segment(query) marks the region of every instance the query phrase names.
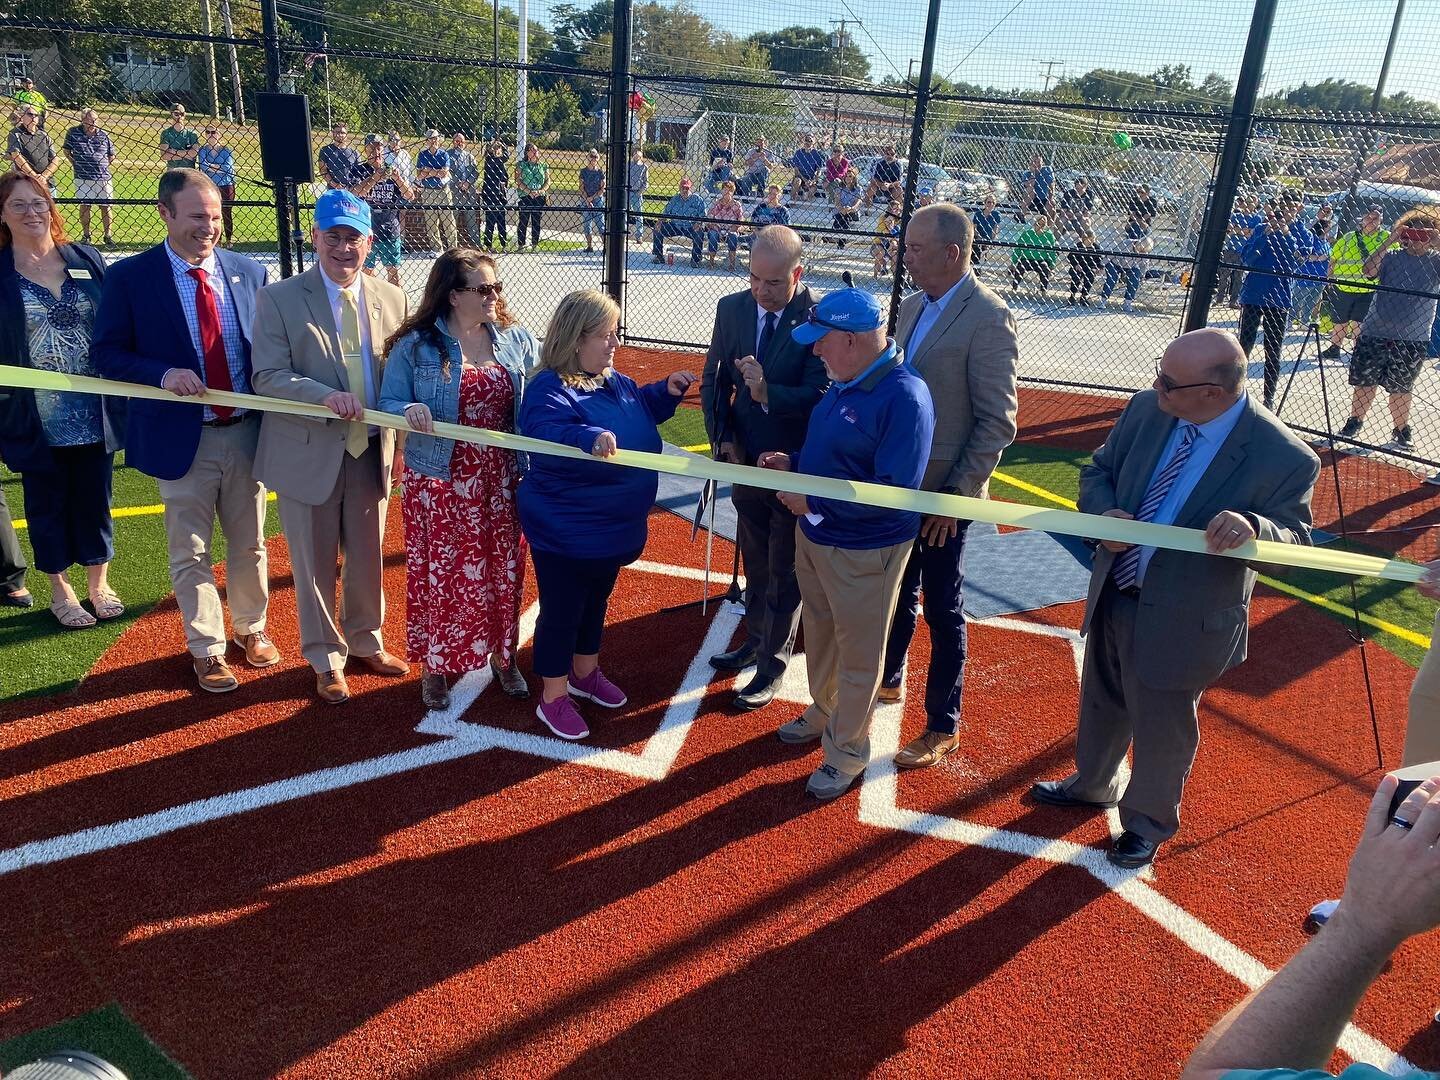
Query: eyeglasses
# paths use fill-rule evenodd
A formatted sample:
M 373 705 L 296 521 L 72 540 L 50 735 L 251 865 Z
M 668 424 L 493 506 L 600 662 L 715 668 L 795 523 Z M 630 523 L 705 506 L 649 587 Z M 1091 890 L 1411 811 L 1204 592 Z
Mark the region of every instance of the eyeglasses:
M 483 297 L 488 297 L 492 295 L 498 296 L 503 290 L 503 282 L 497 281 L 490 283 L 483 283 L 478 285 L 457 287 L 452 291 L 466 293 L 475 293 Z
M 6 203 L 6 209 L 18 215 L 24 215 L 29 214 L 44 215 L 49 213 L 49 204 L 40 200 L 25 202 L 13 201 Z
M 1186 384 L 1177 384 L 1161 371 L 1159 364 L 1157 362 L 1155 369 L 1156 382 L 1160 391 L 1166 394 L 1170 394 L 1187 389 L 1205 387 L 1211 387 L 1224 388 L 1219 384 L 1211 381 Z

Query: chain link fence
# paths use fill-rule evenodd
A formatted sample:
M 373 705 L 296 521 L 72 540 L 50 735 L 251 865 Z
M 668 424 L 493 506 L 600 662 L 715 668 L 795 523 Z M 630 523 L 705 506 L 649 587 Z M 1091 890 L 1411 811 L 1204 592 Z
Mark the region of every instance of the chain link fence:
M 1018 321 L 1026 402 L 1022 436 L 1096 424 L 1152 379 L 1156 360 L 1176 332 L 1209 321 L 1254 342 L 1250 388 L 1306 437 L 1333 437 L 1364 484 L 1413 488 L 1440 465 L 1440 331 L 1432 335 L 1440 225 L 1440 80 L 1427 60 L 1440 0 L 1344 5 L 1335 0 L 1232 0 L 1161 10 L 1139 0 L 1096 0 L 1081 16 L 1060 0 L 927 5 L 911 0 L 800 12 L 725 1 L 546 7 L 539 22 L 493 0 L 398 6 L 364 0 L 212 0 L 188 0 L 161 13 L 120 5 L 24 4 L 0 18 L 14 151 L 59 154 L 53 178 L 69 230 L 121 258 L 161 239 L 154 186 L 167 161 L 191 161 L 224 183 L 228 242 L 280 272 L 309 264 L 309 252 L 278 225 L 276 188 L 262 177 L 255 99 L 264 90 L 308 96 L 317 178 L 293 192 L 305 241 L 314 199 L 328 182 L 360 191 L 395 225 L 375 268 L 418 296 L 436 251 L 457 243 L 496 251 L 511 310 L 539 333 L 564 293 L 593 286 L 621 298 L 628 342 L 703 349 L 715 300 L 747 285 L 746 250 L 755 228 L 784 221 L 803 235 L 806 280 L 822 292 L 850 280 L 891 306 L 908 288 L 898 250 L 907 215 L 931 199 L 963 205 L 977 221 L 976 273 L 1007 299 Z M 536 146 L 528 177 L 544 190 L 521 205 L 524 145 Z M 24 114 L 28 93 L 41 93 L 33 133 Z M 629 56 L 611 48 L 623 27 Z

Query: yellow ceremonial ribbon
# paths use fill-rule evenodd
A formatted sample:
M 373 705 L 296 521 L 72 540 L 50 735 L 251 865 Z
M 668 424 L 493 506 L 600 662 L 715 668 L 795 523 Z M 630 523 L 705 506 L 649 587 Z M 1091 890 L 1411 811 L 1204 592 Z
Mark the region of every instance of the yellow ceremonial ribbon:
M 1201 530 L 982 499 L 742 466 L 699 458 L 621 450 L 606 460 L 616 465 L 882 507 L 1096 539 L 1206 554 L 1206 538 Z M 239 407 L 326 420 L 337 419 L 325 406 L 213 390 L 187 399 L 155 387 L 0 365 L 0 386 L 35 390 L 66 391 Z M 1254 540 L 1218 556 L 1411 583 L 1420 580 L 1425 568 L 1414 563 L 1345 551 Z M 433 434 L 449 439 L 580 460 L 595 460 L 589 453 L 575 448 L 515 434 L 437 422 Z M 366 409 L 363 422 L 404 431 L 411 430 L 402 416 Z

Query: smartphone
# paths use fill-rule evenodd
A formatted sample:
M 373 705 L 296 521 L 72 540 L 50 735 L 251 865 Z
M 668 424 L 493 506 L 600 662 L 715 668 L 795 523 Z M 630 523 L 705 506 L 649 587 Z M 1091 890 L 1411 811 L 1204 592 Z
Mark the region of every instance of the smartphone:
M 1426 780 L 1434 776 L 1440 775 L 1440 761 L 1419 764 L 1392 771 L 1399 781 L 1399 785 L 1392 798 L 1388 817 L 1393 818 L 1407 796 Z

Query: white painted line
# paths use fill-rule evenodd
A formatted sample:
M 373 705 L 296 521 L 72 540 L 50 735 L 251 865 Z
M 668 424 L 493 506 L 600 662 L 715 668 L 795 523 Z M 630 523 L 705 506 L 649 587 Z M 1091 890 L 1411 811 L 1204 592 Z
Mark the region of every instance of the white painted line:
M 133 843 L 196 825 L 499 748 L 613 771 L 643 779 L 663 780 L 678 756 L 712 677 L 707 658 L 727 644 L 744 611 L 739 605 L 724 604 L 715 616 L 661 723 L 641 754 L 586 746 L 543 735 L 510 731 L 460 720 L 494 679 L 488 667 L 466 675 L 454 685 L 450 709 L 426 714 L 416 732 L 447 737 L 446 741 L 279 781 L 0 852 L 0 876 L 28 866 L 48 864 Z M 858 819 L 864 824 L 1081 868 L 1195 952 L 1253 990 L 1273 974 L 1268 968 L 1132 873 L 1112 866 L 1098 848 L 899 807 L 897 773 L 891 759 L 898 749 L 903 705 L 896 703 L 876 707 L 871 730 L 872 758 L 860 785 Z M 1356 1061 L 1377 1065 L 1396 1075 L 1413 1070 L 1410 1063 L 1370 1035 L 1349 1024 L 1341 1035 L 1340 1049 Z M 1070 640 L 1079 675 L 1084 645 L 1075 630 L 1017 619 L 996 618 L 981 623 L 996 628 Z M 791 664 L 777 696 L 806 704 L 809 698 L 802 664 Z M 683 578 L 701 578 L 703 571 L 638 561 L 631 569 Z M 530 641 L 539 605 L 532 605 L 521 617 L 521 642 Z
M 0 876 L 30 866 L 46 865 L 143 841 L 194 826 L 387 777 L 479 753 L 489 747 L 472 742 L 449 740 L 313 772 L 222 795 L 202 799 L 116 823 L 89 828 L 47 840 L 31 842 L 0 852 Z

